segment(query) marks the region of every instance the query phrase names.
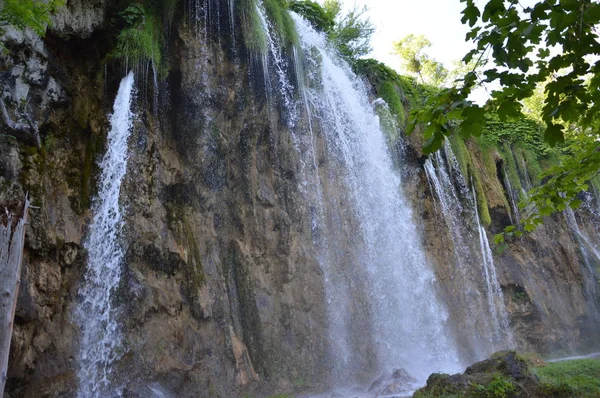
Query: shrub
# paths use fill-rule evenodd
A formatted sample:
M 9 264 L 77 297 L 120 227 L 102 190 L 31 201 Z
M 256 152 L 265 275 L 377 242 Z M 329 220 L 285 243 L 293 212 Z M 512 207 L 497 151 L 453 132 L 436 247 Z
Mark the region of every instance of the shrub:
M 11 25 L 20 30 L 28 28 L 32 29 L 38 36 L 44 36 L 48 25 L 51 23 L 50 14 L 65 4 L 65 0 L 51 0 L 47 1 L 35 0 L 5 0 L 0 12 L 0 34 L 2 34 L 4 25 Z
M 117 15 L 123 27 L 117 35 L 116 43 L 112 51 L 108 54 L 107 59 L 112 61 L 116 61 L 129 67 L 141 65 L 148 62 L 152 62 L 155 66 L 160 67 L 161 63 L 160 29 L 157 21 L 154 15 L 150 14 L 146 11 L 145 7 L 140 4 L 135 4 L 128 7 Z
M 311 23 L 316 30 L 327 33 L 333 30 L 335 23 L 335 16 L 328 12 L 316 2 L 309 0 L 302 0 L 300 1 L 292 1 L 290 4 L 290 9 L 304 17 L 305 19 Z

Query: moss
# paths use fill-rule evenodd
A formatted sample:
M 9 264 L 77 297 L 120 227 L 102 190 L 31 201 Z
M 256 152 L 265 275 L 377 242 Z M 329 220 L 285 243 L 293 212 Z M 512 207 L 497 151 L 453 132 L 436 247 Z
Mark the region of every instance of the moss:
M 475 189 L 477 197 L 477 204 L 479 212 L 480 219 L 483 225 L 488 226 L 491 224 L 491 218 L 490 214 L 486 195 L 482 185 L 481 177 L 478 172 L 474 172 L 473 174 Z
M 390 67 L 378 61 L 371 59 L 358 59 L 352 65 L 354 72 L 367 78 L 375 88 L 379 88 L 387 82 L 392 83 L 396 88 L 400 94 L 402 103 L 406 103 L 412 109 L 420 107 L 432 94 L 437 92 L 439 89 L 435 87 L 418 83 L 414 78 L 400 75 Z M 379 91 L 378 95 L 382 95 Z
M 582 360 L 577 360 L 551 363 L 545 366 L 534 368 L 534 372 L 540 379 L 542 391 L 548 396 L 595 397 L 600 396 L 600 360 L 594 359 L 584 359 Z
M 267 53 L 268 46 L 266 34 L 263 29 L 257 9 L 257 5 L 256 0 L 240 0 L 238 7 L 241 11 L 242 19 L 242 28 L 245 46 L 251 51 L 262 54 Z
M 94 162 L 97 151 L 98 144 L 98 140 L 96 136 L 92 134 L 86 144 L 84 157 L 82 166 L 81 181 L 81 201 L 82 207 L 86 209 L 91 206 L 92 189 L 91 186 L 92 174 L 95 164 Z
M 290 9 L 304 17 L 317 30 L 323 32 L 329 32 L 334 28 L 335 24 L 334 17 L 329 13 L 320 5 L 313 1 L 306 0 L 302 1 L 290 1 Z
M 505 143 L 500 149 L 500 151 L 506 167 L 506 174 L 509 181 L 511 185 L 512 189 L 520 195 L 523 188 L 520 180 L 515 158 L 512 150 L 509 144 Z
M 465 143 L 463 138 L 457 134 L 453 134 L 449 139 L 452 150 L 456 157 L 462 172 L 463 176 L 468 176 L 469 172 L 470 164 L 470 158 L 469 151 Z
M 379 118 L 381 130 L 385 133 L 388 140 L 388 144 L 393 145 L 393 143 L 397 141 L 399 137 L 399 132 L 397 119 L 392 113 L 390 108 L 382 104 L 376 106 L 375 110 Z
M 294 22 L 289 13 L 287 2 L 283 0 L 264 0 L 265 8 L 270 21 L 273 24 L 281 44 L 284 47 L 296 45 L 299 43 L 299 39 Z
M 378 91 L 378 94 L 385 100 L 389 107 L 391 112 L 395 117 L 397 121 L 399 126 L 404 127 L 406 120 L 406 116 L 404 108 L 402 104 L 401 98 L 398 92 L 396 87 L 392 81 L 385 81 L 380 84 Z
M 539 161 L 538 156 L 534 151 L 527 149 L 522 149 L 522 152 L 525 163 L 525 166 L 529 176 L 534 186 L 538 186 L 541 182 L 541 176 L 543 172 L 541 165 Z
M 242 27 L 245 45 L 250 51 L 261 54 L 265 54 L 268 50 L 268 43 L 266 33 L 263 28 L 258 10 L 258 5 L 257 0 L 241 0 L 238 6 L 241 11 L 242 19 Z M 268 18 L 272 25 L 280 45 L 284 48 L 299 44 L 299 40 L 294 21 L 289 13 L 287 2 L 280 0 L 263 0 L 264 8 Z

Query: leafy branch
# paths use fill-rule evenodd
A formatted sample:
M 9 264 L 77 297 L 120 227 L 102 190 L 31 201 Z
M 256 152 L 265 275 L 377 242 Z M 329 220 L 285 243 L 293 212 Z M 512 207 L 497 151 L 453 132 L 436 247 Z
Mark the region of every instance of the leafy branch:
M 486 113 L 496 113 L 501 121 L 522 118 L 523 102 L 532 97 L 540 84 L 545 84 L 540 118 L 544 125 L 544 138 L 551 145 L 563 144 L 565 149 L 561 164 L 542 175 L 545 184 L 532 190 L 528 201 L 534 211 L 522 220 L 524 231 L 531 231 L 541 224 L 543 217 L 566 208 L 580 206 L 575 197 L 600 170 L 600 154 L 597 150 L 600 104 L 600 61 L 590 62 L 600 54 L 600 46 L 595 29 L 600 22 L 600 3 L 589 0 L 541 0 L 531 7 L 516 8 L 518 0 L 489 0 L 480 8 L 472 0 L 460 0 L 465 4 L 462 21 L 472 27 L 465 40 L 475 43 L 475 48 L 464 57 L 463 62 L 468 63 L 475 59 L 482 60 L 488 52 L 494 65 L 486 68 L 479 81 L 475 69 L 465 75 L 461 86 L 444 89 L 428 100 L 426 106 L 411 113 L 409 131 L 422 124 L 425 141 L 424 150 L 428 154 L 439 149 L 444 139 L 451 134 L 451 121 L 459 121 L 462 137 L 480 136 L 484 129 Z M 491 97 L 483 107 L 467 99 L 478 85 L 497 83 L 501 88 L 491 92 Z M 516 227 L 509 227 L 505 232 L 506 236 L 517 235 Z M 503 234 L 495 239 L 500 243 L 505 239 Z

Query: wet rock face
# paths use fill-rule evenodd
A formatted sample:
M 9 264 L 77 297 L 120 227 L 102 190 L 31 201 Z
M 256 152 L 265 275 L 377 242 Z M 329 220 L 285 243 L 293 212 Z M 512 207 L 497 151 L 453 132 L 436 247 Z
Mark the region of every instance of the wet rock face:
M 383 375 L 372 383 L 368 391 L 376 396 L 385 396 L 404 395 L 413 391 L 418 385 L 418 381 L 405 370 L 403 369 L 396 369 L 389 375 Z
M 311 386 L 325 380 L 326 319 L 322 277 L 313 246 L 310 228 L 296 178 L 298 160 L 289 133 L 279 120 L 269 119 L 265 105 L 254 97 L 246 63 L 231 58 L 217 45 L 206 48 L 196 33 L 181 23 L 175 39 L 176 57 L 172 65 L 169 92 L 160 87 L 160 101 L 169 100 L 173 106 L 159 118 L 147 109 L 138 110 L 148 122 L 136 124 L 130 145 L 129 173 L 122 188 L 126 214 L 127 268 L 122 294 L 125 307 L 123 322 L 129 351 L 118 366 L 132 396 L 145 396 L 149 385 L 160 385 L 165 392 L 178 396 L 235 396 L 238 389 L 247 389 L 259 381 L 291 390 L 294 379 Z
M 329 377 L 326 300 L 310 224 L 310 211 L 298 187 L 299 159 L 281 114 L 268 109 L 256 72 L 242 51 L 232 57 L 230 45 L 206 44 L 181 20 L 172 39 L 171 70 L 166 83 L 159 84 L 158 115 L 140 99 L 137 104 L 138 119 L 130 143 L 131 155 L 121 197 L 126 213 L 124 278 L 114 301 L 123 307 L 122 318 L 127 351 L 114 370 L 125 386 L 126 396 L 145 397 L 158 392 L 167 396 L 234 396 L 253 388 L 272 396 L 265 384 L 286 391 L 325 383 Z M 15 211 L 27 190 L 40 210 L 32 210 L 11 354 L 8 390 L 12 397 L 74 396 L 77 382 L 75 375 L 78 334 L 70 317 L 87 258 L 83 245 L 90 219 L 89 208 L 96 184 L 96 162 L 105 150 L 106 120 L 119 76 L 108 75 L 106 88 L 101 80 L 102 63 L 104 2 L 100 0 L 72 0 L 55 18 L 55 26 L 45 40 L 9 30 L 5 43 L 10 50 L 0 69 L 9 71 L 2 93 L 12 112 L 26 100 L 41 127 L 43 147 L 40 151 L 12 141 L 0 140 L 0 207 Z M 496 262 L 513 328 L 521 348 L 549 351 L 564 347 L 577 348 L 573 331 L 595 331 L 593 320 L 587 321 L 589 297 L 582 293 L 580 255 L 563 219 L 557 218 L 530 238 L 514 243 Z M 441 222 L 423 173 L 419 140 L 406 150 L 405 180 L 430 261 L 434 264 L 441 295 L 452 313 L 459 314 L 461 287 L 453 277 L 451 236 Z M 407 390 L 415 380 L 400 369 L 372 384 L 373 391 L 391 395 Z M 348 240 L 335 262 L 360 284 L 360 273 L 352 267 L 352 240 Z M 328 201 L 344 202 L 342 183 L 334 177 L 327 181 Z M 461 376 L 433 377 L 435 384 L 444 379 L 460 390 L 468 380 Z M 359 323 L 352 332 L 365 351 L 369 350 L 364 334 L 369 330 Z M 506 208 L 491 212 L 499 225 L 505 222 Z M 319 142 L 319 164 L 327 162 L 325 142 Z M 459 331 L 468 327 L 450 316 L 449 324 Z M 354 310 L 368 316 L 366 297 Z M 352 224 L 350 208 L 338 216 Z
M 581 245 L 571 230 L 563 213 L 548 218 L 538 230 L 510 243 L 504 252 L 494 252 L 494 261 L 516 345 L 519 350 L 549 353 L 557 351 L 570 352 L 585 351 L 600 343 L 597 331 L 599 325 L 598 296 L 594 297 L 586 287 L 592 278 L 586 268 Z M 455 260 L 454 245 L 450 232 L 440 213 L 438 198 L 428 183 L 424 172 L 412 173 L 405 172 L 406 191 L 419 220 L 425 249 L 428 257 L 436 272 L 440 297 L 447 305 L 450 314 L 449 321 L 458 332 L 455 337 L 463 349 L 463 360 L 468 363 L 480 359 L 482 354 L 471 349 L 473 339 L 471 333 L 485 337 L 486 330 L 475 329 L 469 323 L 471 314 L 466 312 L 464 284 Z M 498 205 L 490 208 L 492 223 L 488 231 L 489 241 L 506 223 L 511 209 Z M 576 213 L 580 228 L 592 237 L 597 235 L 598 219 L 591 216 L 589 211 L 584 209 Z M 419 170 L 422 161 L 417 150 L 407 150 L 405 159 L 413 170 Z M 468 243 L 477 251 L 479 242 L 475 231 Z M 480 269 L 482 265 L 466 257 L 465 261 L 473 269 Z M 595 255 L 587 253 L 590 258 Z M 496 198 L 497 204 L 502 201 Z

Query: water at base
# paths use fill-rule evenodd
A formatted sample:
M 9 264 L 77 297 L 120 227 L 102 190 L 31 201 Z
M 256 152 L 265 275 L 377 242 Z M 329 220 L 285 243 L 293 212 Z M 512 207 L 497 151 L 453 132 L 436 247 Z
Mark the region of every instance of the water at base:
M 121 82 L 110 119 L 111 129 L 108 135 L 107 151 L 99 165 L 102 171 L 99 181 L 98 195 L 93 204 L 93 219 L 85 246 L 88 252 L 88 266 L 78 294 L 81 301 L 75 310 L 75 319 L 81 330 L 81 335 L 77 374 L 79 381 L 78 396 L 82 398 L 119 396 L 121 392 L 111 387 L 110 377 L 113 363 L 122 356 L 121 335 L 116 319 L 118 309 L 114 307 L 114 292 L 120 282 L 123 253 L 119 238 L 123 225 L 122 214 L 119 200 L 122 181 L 126 173 L 128 156 L 128 139 L 131 133 L 133 120 L 132 103 L 134 88 L 134 75 L 130 72 Z
M 555 362 L 559 362 L 575 360 L 588 359 L 600 359 L 600 352 L 594 352 L 596 353 L 591 353 L 586 355 L 574 356 L 566 357 L 562 358 L 558 358 L 547 360 L 545 361 L 551 363 Z
M 437 371 L 453 372 L 459 369 L 457 349 L 448 330 L 446 310 L 437 298 L 435 276 L 425 258 L 410 207 L 403 196 L 399 175 L 394 169 L 385 138 L 364 86 L 345 63 L 327 46 L 325 37 L 317 32 L 302 18 L 292 12 L 300 39 L 308 82 L 304 94 L 314 119 L 311 124 L 318 125 L 325 141 L 328 159 L 323 172 L 331 181 L 323 181 L 323 195 L 328 201 L 322 204 L 328 224 L 319 226 L 328 236 L 327 248 L 333 261 L 325 264 L 326 288 L 330 325 L 330 339 L 337 349 L 332 349 L 333 376 L 338 385 L 349 384 L 360 371 L 357 366 L 372 367 L 371 372 L 388 372 L 401 367 L 423 382 L 430 373 Z M 335 179 L 343 180 L 344 204 L 332 203 L 326 192 Z M 353 261 L 358 262 L 360 275 L 351 275 L 348 268 Z M 340 216 L 349 210 L 356 225 Z M 359 324 L 361 317 L 368 313 L 369 324 Z M 365 346 L 371 344 L 373 358 L 368 358 Z M 335 236 L 344 243 L 336 245 Z M 353 253 L 337 253 L 351 249 Z

